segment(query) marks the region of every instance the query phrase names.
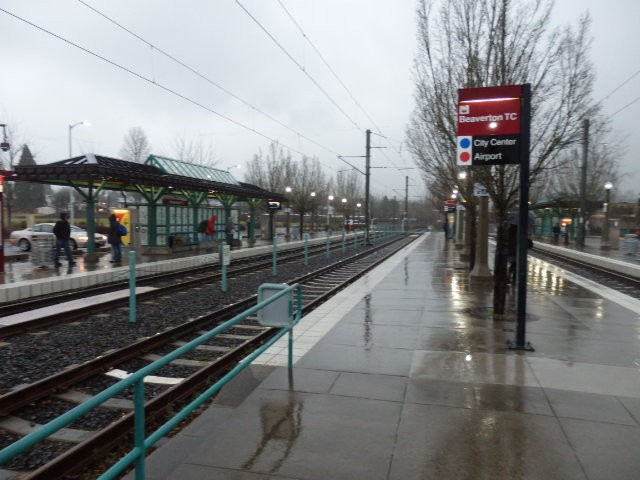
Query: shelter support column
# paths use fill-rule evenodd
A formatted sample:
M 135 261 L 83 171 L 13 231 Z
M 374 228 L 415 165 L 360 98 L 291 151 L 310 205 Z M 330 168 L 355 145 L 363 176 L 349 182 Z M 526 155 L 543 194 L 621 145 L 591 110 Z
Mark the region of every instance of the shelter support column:
M 478 236 L 476 242 L 476 255 L 473 269 L 470 273 L 470 279 L 475 280 L 486 281 L 492 279 L 492 275 L 489 269 L 488 262 L 488 228 L 489 224 L 488 211 L 488 196 L 479 196 L 478 221 Z
M 455 249 L 462 249 L 464 246 L 464 236 L 463 236 L 466 225 L 465 226 L 464 220 L 466 212 L 461 204 L 456 207 L 456 232 Z
M 471 233 L 472 215 L 473 211 L 468 205 L 465 210 L 464 221 L 464 232 L 463 251 L 460 255 L 460 259 L 463 261 L 468 261 L 471 257 Z

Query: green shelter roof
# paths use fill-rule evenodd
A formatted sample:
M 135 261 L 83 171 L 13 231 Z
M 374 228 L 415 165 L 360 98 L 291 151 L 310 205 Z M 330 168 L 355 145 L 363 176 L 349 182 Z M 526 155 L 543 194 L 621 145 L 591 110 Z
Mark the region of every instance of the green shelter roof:
M 226 170 L 190 163 L 183 161 L 157 155 L 150 155 L 144 163 L 160 169 L 163 173 L 193 178 L 208 181 L 219 182 L 232 185 L 239 185 L 240 183 L 235 179 L 231 173 Z

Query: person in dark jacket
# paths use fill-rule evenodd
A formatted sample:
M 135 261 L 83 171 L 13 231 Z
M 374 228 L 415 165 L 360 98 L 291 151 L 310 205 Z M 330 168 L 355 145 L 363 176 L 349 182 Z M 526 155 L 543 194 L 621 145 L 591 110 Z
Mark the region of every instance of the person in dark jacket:
M 108 235 L 108 242 L 111 246 L 111 254 L 112 258 L 110 262 L 113 263 L 120 263 L 122 259 L 122 252 L 121 248 L 123 243 L 121 239 L 122 235 L 121 230 L 121 226 L 115 214 L 111 214 L 109 218 L 110 224 Z
M 76 265 L 70 245 L 71 229 L 68 219 L 68 215 L 66 212 L 60 214 L 60 220 L 57 221 L 53 229 L 53 232 L 56 238 L 56 243 L 54 251 L 54 263 L 57 268 L 63 265 L 59 261 L 59 257 L 60 249 L 63 249 L 67 258 L 69 266 Z
M 228 217 L 225 229 L 227 244 L 232 247 L 234 230 L 235 226 L 232 217 Z

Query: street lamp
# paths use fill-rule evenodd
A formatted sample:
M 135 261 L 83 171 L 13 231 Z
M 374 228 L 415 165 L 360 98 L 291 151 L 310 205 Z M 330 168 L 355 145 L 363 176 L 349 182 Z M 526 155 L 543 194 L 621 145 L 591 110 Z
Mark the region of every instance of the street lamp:
M 228 173 L 231 169 L 236 168 L 240 169 L 242 167 L 239 163 L 238 165 L 234 165 L 232 166 L 226 167 L 226 171 L 228 171 Z
M 330 232 L 332 231 L 331 220 L 331 208 L 332 210 L 331 203 L 335 198 L 332 194 L 327 197 L 327 219 L 328 231 Z
M 601 248 L 603 250 L 610 250 L 610 239 L 609 224 L 610 210 L 609 206 L 610 202 L 610 192 L 614 185 L 610 182 L 606 182 L 604 185 L 605 191 L 606 193 L 605 202 L 603 206 L 604 214 L 604 222 L 602 227 Z
M 315 232 L 316 228 L 317 218 L 317 209 L 316 198 L 316 193 L 317 192 L 313 191 L 309 194 L 312 198 L 311 203 L 311 232 Z M 302 238 L 302 232 L 300 232 L 301 234 L 301 240 Z
M 76 123 L 68 125 L 68 134 L 69 158 L 72 158 L 72 129 L 79 125 L 83 125 L 90 126 L 90 123 L 87 121 L 81 121 Z M 73 197 L 74 193 L 72 188 L 70 191 L 69 207 L 70 219 L 70 223 L 75 224 L 74 207 Z
M 74 124 L 70 124 L 68 127 L 68 134 L 69 154 L 69 158 L 73 157 L 72 156 L 72 129 L 76 127 L 76 126 L 83 125 L 90 126 L 90 123 L 87 121 L 81 121 Z
M 286 209 L 286 231 L 285 238 L 287 242 L 290 241 L 290 214 L 291 208 L 290 210 L 289 202 Z M 285 191 L 287 194 L 292 192 L 292 188 L 290 186 L 286 186 L 288 187 L 285 187 Z

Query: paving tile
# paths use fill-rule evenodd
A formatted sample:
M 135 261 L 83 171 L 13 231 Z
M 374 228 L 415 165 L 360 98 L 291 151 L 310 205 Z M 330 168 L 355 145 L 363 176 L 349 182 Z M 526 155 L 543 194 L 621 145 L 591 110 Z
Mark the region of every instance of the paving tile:
M 282 391 L 261 389 L 255 392 L 250 398 L 225 425 L 224 435 L 216 436 L 213 431 L 207 443 L 196 448 L 185 461 L 189 464 L 275 475 L 307 480 L 350 480 L 364 478 L 373 480 L 386 479 L 393 445 L 402 407 L 401 403 L 328 395 L 292 393 Z
M 319 344 L 315 347 L 296 364 L 300 367 L 325 370 L 354 372 L 389 375 L 407 376 L 412 362 L 413 351 L 408 349 L 400 349 L 373 347 L 366 349 L 348 345 Z
M 487 383 L 539 387 L 538 382 L 527 362 L 526 358 L 513 354 L 491 354 L 483 353 L 467 354 L 458 352 L 434 351 L 415 351 L 410 376 L 414 377 L 471 383 Z
M 389 480 L 419 479 L 424 480 L 469 480 L 519 479 L 536 480 L 560 479 L 567 480 L 586 480 L 585 476 L 556 419 L 548 416 L 466 409 L 427 405 L 406 405 L 403 412 L 390 472 Z
M 640 476 L 640 457 L 639 453 L 640 437 L 640 427 L 634 426 L 618 425 L 580 420 L 566 419 L 560 419 L 563 428 L 567 435 L 576 454 L 584 469 L 589 480 L 637 480 Z
M 612 423 L 626 425 L 638 425 L 620 400 L 613 396 L 588 393 L 553 389 L 545 389 L 546 394 L 556 415 L 560 417 L 588 420 L 596 422 Z
M 260 387 L 267 389 L 289 390 L 291 391 L 313 393 L 328 393 L 339 377 L 341 373 L 323 370 L 307 369 L 297 366 L 290 370 L 285 367 L 278 368 L 268 377 L 264 381 Z
M 394 376 L 388 375 L 364 374 L 343 372 L 339 376 L 332 388 L 330 394 L 362 398 L 400 402 L 404 400 L 407 381 L 407 377 Z
M 624 406 L 627 410 L 635 419 L 636 423 L 640 425 L 640 399 L 638 398 L 617 397 L 618 399 Z

